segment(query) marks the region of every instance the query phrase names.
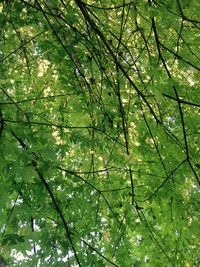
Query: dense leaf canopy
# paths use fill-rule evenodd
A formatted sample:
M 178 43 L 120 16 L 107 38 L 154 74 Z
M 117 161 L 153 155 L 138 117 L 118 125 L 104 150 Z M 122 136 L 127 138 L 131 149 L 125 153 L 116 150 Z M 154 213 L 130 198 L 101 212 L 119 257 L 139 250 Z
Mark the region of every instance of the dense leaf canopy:
M 200 265 L 199 191 L 200 179 L 199 137 L 200 91 L 199 77 L 200 65 L 200 0 L 109 0 L 105 1 L 101 0 L 8 0 L 0 2 L 0 74 L 0 175 L 1 192 L 0 196 L 1 262 L 6 261 L 11 266 L 81 266 L 86 267 L 117 266 L 121 267 L 144 266 L 189 266 L 194 267 Z

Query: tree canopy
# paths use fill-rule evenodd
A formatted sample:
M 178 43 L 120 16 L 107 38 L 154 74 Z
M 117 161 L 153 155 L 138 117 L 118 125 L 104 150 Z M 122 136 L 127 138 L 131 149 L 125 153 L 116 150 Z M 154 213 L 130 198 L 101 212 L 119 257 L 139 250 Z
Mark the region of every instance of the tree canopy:
M 196 0 L 104 0 L 9 0 L 0 2 L 0 63 L 0 158 L 0 223 L 1 235 L 0 244 L 1 266 L 20 266 L 81 266 L 86 267 L 117 266 L 122 267 L 141 266 L 174 266 L 178 267 L 187 266 L 196 267 L 200 265 L 200 239 L 199 216 L 200 126 L 199 122 L 200 106 L 200 85 L 199 81 L 200 61 L 200 1 Z

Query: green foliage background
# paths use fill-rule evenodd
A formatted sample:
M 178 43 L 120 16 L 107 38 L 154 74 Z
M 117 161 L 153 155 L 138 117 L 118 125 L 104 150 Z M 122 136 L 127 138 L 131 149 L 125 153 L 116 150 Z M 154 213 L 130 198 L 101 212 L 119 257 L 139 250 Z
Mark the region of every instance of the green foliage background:
M 0 74 L 0 134 L 1 138 L 0 149 L 0 204 L 1 254 L 11 266 L 118 266 L 122 267 L 141 266 L 193 266 L 200 266 L 199 213 L 199 171 L 200 167 L 199 150 L 199 133 L 200 87 L 199 83 L 200 55 L 200 2 L 196 0 L 133 0 L 82 1 L 52 0 L 10 0 L 0 2 Z

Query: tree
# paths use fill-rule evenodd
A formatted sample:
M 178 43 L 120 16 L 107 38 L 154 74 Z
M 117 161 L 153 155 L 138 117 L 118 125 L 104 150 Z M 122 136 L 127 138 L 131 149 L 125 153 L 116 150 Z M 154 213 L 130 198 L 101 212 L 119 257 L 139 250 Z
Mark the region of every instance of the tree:
M 199 79 L 200 61 L 199 56 L 200 2 L 196 0 L 169 0 L 165 1 L 153 0 L 68 1 L 64 0 L 11 0 L 0 2 L 1 39 L 1 53 L 0 144 L 1 154 L 0 167 L 1 171 L 0 218 L 2 263 L 4 259 L 12 266 L 118 266 L 122 267 L 139 266 L 200 266 L 199 250 L 199 171 L 200 167 L 199 156 L 199 105 L 200 94 Z

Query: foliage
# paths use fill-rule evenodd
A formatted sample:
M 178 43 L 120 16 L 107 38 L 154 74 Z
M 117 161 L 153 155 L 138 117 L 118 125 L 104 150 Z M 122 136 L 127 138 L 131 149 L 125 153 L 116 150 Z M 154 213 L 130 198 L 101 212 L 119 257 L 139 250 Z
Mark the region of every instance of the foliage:
M 1 40 L 0 59 L 1 84 L 0 112 L 1 158 L 0 162 L 1 184 L 0 204 L 1 212 L 0 222 L 1 232 L 1 254 L 11 266 L 116 266 L 124 267 L 135 266 L 200 266 L 199 250 L 200 245 L 198 221 L 199 215 L 199 171 L 200 167 L 199 156 L 199 126 L 200 90 L 199 79 L 200 61 L 199 56 L 200 2 L 196 0 L 142 0 L 76 1 L 58 0 L 10 0 L 0 2 Z

